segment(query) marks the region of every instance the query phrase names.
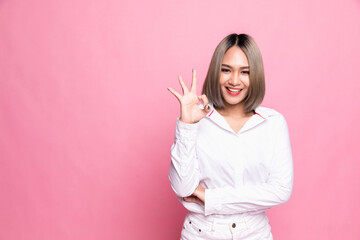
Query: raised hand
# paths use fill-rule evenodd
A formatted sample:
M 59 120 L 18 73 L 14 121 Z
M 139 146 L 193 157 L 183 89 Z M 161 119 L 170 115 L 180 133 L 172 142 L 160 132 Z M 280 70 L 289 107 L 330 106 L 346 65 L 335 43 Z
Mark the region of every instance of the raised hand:
M 208 104 L 208 100 L 205 95 L 197 96 L 196 93 L 196 72 L 193 68 L 192 77 L 192 82 L 191 87 L 189 91 L 184 82 L 181 76 L 179 76 L 179 81 L 183 92 L 183 96 L 182 96 L 170 87 L 168 89 L 178 100 L 180 103 L 180 110 L 181 108 L 180 119 L 181 121 L 187 123 L 195 123 L 199 121 L 206 116 L 209 111 L 210 113 L 210 107 Z M 202 109 L 198 106 L 199 102 L 202 102 L 204 109 Z

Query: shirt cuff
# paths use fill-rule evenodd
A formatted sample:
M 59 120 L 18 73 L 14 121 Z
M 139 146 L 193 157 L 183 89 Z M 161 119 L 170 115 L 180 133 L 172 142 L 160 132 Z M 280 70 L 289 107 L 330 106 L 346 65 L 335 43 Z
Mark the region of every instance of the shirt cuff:
M 217 213 L 218 209 L 220 206 L 221 194 L 217 193 L 216 194 L 216 189 L 206 189 L 205 192 L 205 216 L 206 216 Z
M 195 123 L 191 124 L 182 122 L 179 118 L 177 118 L 176 125 L 176 130 L 175 135 L 176 139 L 190 141 L 195 141 L 196 139 L 199 123 Z

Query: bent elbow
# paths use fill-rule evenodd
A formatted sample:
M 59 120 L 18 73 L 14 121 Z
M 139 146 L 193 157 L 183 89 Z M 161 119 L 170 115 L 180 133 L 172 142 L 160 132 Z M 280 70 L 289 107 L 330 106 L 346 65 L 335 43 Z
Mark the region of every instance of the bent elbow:
M 284 204 L 288 202 L 290 200 L 292 193 L 292 188 L 287 187 L 283 187 L 282 192 L 281 190 L 281 195 L 279 196 L 280 200 L 280 204 Z
M 169 174 L 169 178 L 171 187 L 176 195 L 181 198 L 190 196 L 191 195 L 192 195 L 196 188 L 198 184 L 197 184 L 194 182 L 189 182 L 181 181 L 181 180 L 177 178 L 173 178 L 171 174 Z
M 172 188 L 177 197 L 181 197 L 182 198 L 186 197 L 191 196 L 194 191 L 184 188 L 180 187 L 177 187 L 177 188 L 172 185 L 171 186 Z

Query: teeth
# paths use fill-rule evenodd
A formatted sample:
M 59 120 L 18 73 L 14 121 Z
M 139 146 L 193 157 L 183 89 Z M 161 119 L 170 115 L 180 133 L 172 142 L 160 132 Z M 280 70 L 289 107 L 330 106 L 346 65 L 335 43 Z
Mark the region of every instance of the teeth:
M 229 91 L 234 92 L 240 92 L 242 90 L 240 89 L 238 90 L 227 88 Z

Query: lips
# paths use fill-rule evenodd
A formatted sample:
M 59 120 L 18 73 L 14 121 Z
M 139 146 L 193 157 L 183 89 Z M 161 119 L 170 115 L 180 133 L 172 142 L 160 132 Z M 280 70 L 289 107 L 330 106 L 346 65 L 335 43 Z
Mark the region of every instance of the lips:
M 230 95 L 235 96 L 239 95 L 241 93 L 242 89 L 236 88 L 225 87 L 227 91 Z

